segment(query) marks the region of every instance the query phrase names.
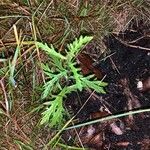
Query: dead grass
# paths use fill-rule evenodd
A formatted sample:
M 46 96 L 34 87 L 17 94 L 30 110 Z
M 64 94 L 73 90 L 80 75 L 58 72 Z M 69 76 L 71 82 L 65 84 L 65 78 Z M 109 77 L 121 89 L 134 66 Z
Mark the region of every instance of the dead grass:
M 94 41 L 99 47 L 99 51 L 106 51 L 105 47 L 103 43 L 103 37 L 112 33 L 118 33 L 127 29 L 132 20 L 136 20 L 137 24 L 141 19 L 148 25 L 150 22 L 150 13 L 149 9 L 150 5 L 148 1 L 140 0 L 142 1 L 134 0 L 121 1 L 115 0 L 111 1 L 107 0 L 103 1 L 95 0 L 91 1 L 85 0 L 86 1 L 72 0 L 56 0 L 58 1 L 50 0 L 43 1 L 37 0 L 4 0 L 0 2 L 0 58 L 3 57 L 12 60 L 15 50 L 17 44 L 14 33 L 13 26 L 15 23 L 19 35 L 21 35 L 21 38 L 25 43 L 21 45 L 21 50 L 17 62 L 15 76 L 17 83 L 17 88 L 12 88 L 8 81 L 8 62 L 0 63 L 0 67 L 6 69 L 6 71 L 0 73 L 0 77 L 6 92 L 0 88 L 0 107 L 3 111 L 0 117 L 1 124 L 0 129 L 1 134 L 0 137 L 0 145 L 1 149 L 6 149 L 15 150 L 20 149 L 20 147 L 28 149 L 42 149 L 44 146 L 55 132 L 49 131 L 50 129 L 39 127 L 40 114 L 38 108 L 41 104 L 40 98 L 41 86 L 44 81 L 44 77 L 40 68 L 40 62 L 46 60 L 42 53 L 33 46 L 29 41 L 37 40 L 49 43 L 52 43 L 61 51 L 65 44 L 81 34 L 89 34 L 94 36 Z M 5 101 L 6 97 L 9 103 L 9 109 L 7 110 Z

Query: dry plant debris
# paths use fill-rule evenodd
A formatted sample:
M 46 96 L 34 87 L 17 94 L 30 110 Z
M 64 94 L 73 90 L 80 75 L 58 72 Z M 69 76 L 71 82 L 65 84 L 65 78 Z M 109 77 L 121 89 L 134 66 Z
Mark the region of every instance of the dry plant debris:
M 42 107 L 40 99 L 42 90 L 41 87 L 46 80 L 39 64 L 42 62 L 49 62 L 48 58 L 34 45 L 33 41 L 37 40 L 46 43 L 52 44 L 56 47 L 58 51 L 64 53 L 65 45 L 81 35 L 90 35 L 94 36 L 94 40 L 92 44 L 87 47 L 83 53 L 78 56 L 79 64 L 85 76 L 90 73 L 94 73 L 99 79 L 107 75 L 105 79 L 109 84 L 106 95 L 98 95 L 95 92 L 92 97 L 77 117 L 81 121 L 87 121 L 93 115 L 99 117 L 106 115 L 115 113 L 137 107 L 149 107 L 149 86 L 150 66 L 149 62 L 150 40 L 150 4 L 149 0 L 119 0 L 86 0 L 82 1 L 76 0 L 48 0 L 44 1 L 38 0 L 1 0 L 0 3 L 0 123 L 0 149 L 7 149 L 15 150 L 24 149 L 43 149 L 50 140 L 56 134 L 57 130 L 39 126 L 40 112 Z M 85 137 L 77 132 L 68 134 L 71 137 L 73 133 L 76 141 L 67 140 L 61 138 L 54 149 L 65 149 L 68 145 L 76 146 L 71 149 L 81 149 L 88 147 L 98 149 L 121 149 L 128 148 L 145 150 L 149 150 L 150 141 L 149 138 L 149 113 L 132 116 L 132 123 L 128 117 L 110 122 L 105 122 L 102 124 L 92 125 L 82 130 L 87 132 Z M 89 90 L 82 93 L 76 93 L 70 96 L 72 101 L 66 101 L 66 107 L 70 107 L 70 112 L 73 114 L 82 107 L 82 105 L 87 99 L 89 95 Z M 21 48 L 16 60 L 15 73 L 15 78 L 17 86 L 12 88 L 9 83 L 9 66 L 15 54 L 17 45 Z M 18 35 L 19 43 L 17 43 L 15 35 Z M 14 35 L 14 26 L 16 26 L 17 31 Z M 121 83 L 122 80 L 127 82 L 125 85 Z M 139 132 L 140 136 L 135 133 Z M 133 137 L 131 140 L 129 137 Z

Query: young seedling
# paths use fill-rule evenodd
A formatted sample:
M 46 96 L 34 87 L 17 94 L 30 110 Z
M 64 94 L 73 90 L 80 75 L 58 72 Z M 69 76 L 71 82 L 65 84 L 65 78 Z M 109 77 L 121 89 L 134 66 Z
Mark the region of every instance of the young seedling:
M 42 64 L 42 68 L 47 78 L 45 85 L 43 87 L 42 99 L 46 99 L 45 98 L 49 99 L 49 102 L 46 102 L 47 106 L 45 110 L 42 114 L 42 117 L 41 124 L 49 124 L 51 127 L 56 126 L 58 127 L 63 122 L 64 118 L 65 110 L 63 106 L 63 100 L 67 94 L 77 90 L 81 91 L 84 89 L 89 88 L 94 90 L 99 93 L 105 93 L 104 89 L 103 88 L 108 84 L 97 79 L 93 76 L 95 75 L 83 76 L 83 75 L 80 68 L 77 67 L 76 62 L 76 57 L 82 48 L 87 44 L 94 38 L 90 36 L 80 36 L 78 40 L 77 37 L 74 42 L 70 44 L 67 45 L 66 54 L 65 56 L 56 51 L 54 47 L 51 44 L 50 48 L 47 44 L 45 44 L 38 42 L 36 43 L 38 47 L 45 51 L 49 56 L 51 58 L 51 62 L 48 64 Z

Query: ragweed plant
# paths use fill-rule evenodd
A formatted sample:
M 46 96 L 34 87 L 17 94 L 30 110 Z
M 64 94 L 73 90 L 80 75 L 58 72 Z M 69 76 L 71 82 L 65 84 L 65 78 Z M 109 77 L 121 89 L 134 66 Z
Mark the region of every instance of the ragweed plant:
M 51 127 L 60 125 L 63 121 L 65 110 L 63 106 L 63 100 L 67 94 L 71 93 L 73 91 L 77 91 L 77 90 L 81 91 L 86 88 L 89 88 L 94 90 L 99 93 L 105 93 L 103 87 L 107 85 L 107 83 L 98 80 L 93 76 L 95 75 L 83 76 L 83 75 L 80 68 L 77 67 L 76 62 L 76 57 L 82 48 L 91 41 L 93 37 L 89 36 L 80 36 L 79 40 L 76 38 L 74 42 L 70 44 L 67 45 L 67 49 L 65 50 L 66 54 L 65 56 L 56 51 L 52 44 L 50 47 L 49 45 L 38 42 L 36 43 L 38 47 L 39 48 L 45 51 L 49 56 L 51 60 L 49 64 L 42 64 L 42 69 L 43 69 L 46 76 L 47 76 L 45 85 L 43 87 L 44 91 L 43 89 L 42 98 L 44 99 L 46 98 L 50 100 L 46 104 L 47 106 L 45 110 L 42 114 L 42 117 L 41 124 L 49 124 Z

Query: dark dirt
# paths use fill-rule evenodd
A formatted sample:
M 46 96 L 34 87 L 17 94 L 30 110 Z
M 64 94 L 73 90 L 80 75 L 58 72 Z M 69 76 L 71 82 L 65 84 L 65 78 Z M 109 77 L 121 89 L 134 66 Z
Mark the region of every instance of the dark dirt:
M 104 80 L 105 82 L 109 83 L 106 89 L 107 94 L 104 95 L 100 94 L 95 94 L 96 96 L 93 95 L 88 101 L 85 106 L 77 117 L 81 122 L 86 121 L 90 119 L 102 117 L 106 115 L 119 113 L 130 110 L 136 109 L 140 109 L 150 107 L 150 88 L 140 92 L 137 86 L 138 81 L 142 81 L 148 79 L 150 76 L 150 50 L 144 50 L 138 47 L 136 49 L 135 46 L 139 46 L 143 47 L 150 48 L 150 35 L 148 35 L 148 27 L 146 27 L 141 23 L 140 27 L 135 25 L 130 26 L 125 32 L 118 35 L 112 35 L 109 37 L 105 38 L 105 44 L 109 51 L 108 57 L 103 58 L 103 56 L 100 57 L 97 67 L 101 70 L 102 74 L 106 76 Z M 79 128 L 79 135 L 83 144 L 91 149 L 94 148 L 97 150 L 108 150 L 149 150 L 150 148 L 150 113 L 146 113 L 133 116 L 126 117 L 116 120 L 108 122 L 101 124 L 92 125 L 94 128 L 92 135 L 87 135 L 91 127 L 83 127 L 82 132 Z M 73 114 L 77 112 L 86 100 L 87 100 L 91 93 L 90 91 L 85 91 L 81 93 L 75 93 L 69 96 L 68 100 L 66 101 L 66 105 L 69 106 Z M 65 137 L 72 135 L 73 139 L 77 138 L 74 132 L 72 130 L 70 134 L 66 133 Z M 122 132 L 119 136 L 115 128 L 119 128 Z M 70 144 L 79 144 L 79 142 L 72 143 L 71 140 L 66 140 Z M 111 127 L 112 123 L 115 123 L 115 127 Z M 97 117 L 90 117 L 95 115 Z

